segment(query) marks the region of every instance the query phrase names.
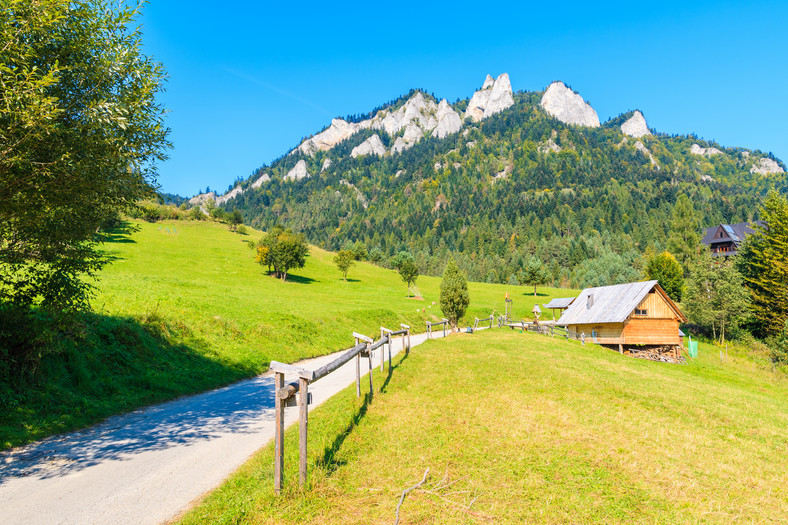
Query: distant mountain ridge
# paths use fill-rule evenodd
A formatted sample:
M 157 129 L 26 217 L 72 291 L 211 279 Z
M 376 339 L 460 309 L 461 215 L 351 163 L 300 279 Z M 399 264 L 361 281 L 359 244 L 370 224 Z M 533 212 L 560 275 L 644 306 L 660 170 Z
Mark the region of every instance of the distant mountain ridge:
M 513 92 L 508 74 L 502 73 L 496 79 L 489 75 L 470 98 L 451 104 L 418 90 L 359 119 L 334 119 L 326 129 L 304 140 L 284 156 L 259 169 L 222 196 L 199 195 L 192 199 L 193 205 L 212 197 L 221 206 L 240 209 L 249 223 L 266 229 L 277 222 L 304 232 L 312 242 L 334 249 L 357 239 L 389 256 L 401 248 L 416 252 L 425 271 L 438 271 L 438 261 L 453 253 L 473 278 L 506 281 L 517 276 L 522 250 L 539 255 L 545 240 L 558 236 L 570 244 L 595 235 L 621 235 L 629 251 L 663 246 L 671 207 L 679 192 L 695 198 L 704 221 L 737 222 L 752 219 L 758 196 L 772 186 L 785 191 L 785 164 L 759 151 L 725 147 L 690 136 L 671 136 L 651 130 L 642 111 L 628 111 L 602 124 L 592 106 L 562 82 L 553 82 L 542 92 Z M 619 194 L 617 208 L 610 208 L 611 194 Z M 513 245 L 510 253 L 498 247 L 499 241 Z M 483 264 L 476 260 L 483 254 L 493 262 Z M 475 235 L 469 250 L 464 238 Z

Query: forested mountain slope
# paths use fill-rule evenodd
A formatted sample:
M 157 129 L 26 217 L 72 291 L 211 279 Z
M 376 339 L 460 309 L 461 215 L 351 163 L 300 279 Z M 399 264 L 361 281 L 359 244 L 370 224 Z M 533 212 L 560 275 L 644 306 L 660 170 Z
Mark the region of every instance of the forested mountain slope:
M 689 196 L 703 225 L 756 219 L 758 201 L 769 187 L 786 192 L 785 165 L 768 154 L 710 143 L 693 136 L 671 136 L 649 131 L 642 113 L 630 111 L 601 125 L 590 105 L 561 83 L 554 83 L 544 92 L 512 92 L 506 74 L 494 80 L 490 76 L 472 98 L 449 104 L 417 90 L 364 116 L 334 120 L 329 128 L 305 140 L 291 152 L 255 172 L 216 201 L 225 208 L 240 208 L 249 224 L 266 230 L 277 223 L 305 233 L 310 242 L 334 250 L 360 239 L 383 263 L 398 250 L 411 250 L 425 273 L 440 274 L 448 254 L 452 254 L 471 279 L 514 283 L 531 254 L 542 259 L 554 284 L 602 284 L 634 278 L 643 251 L 665 249 L 674 204 L 681 193 Z

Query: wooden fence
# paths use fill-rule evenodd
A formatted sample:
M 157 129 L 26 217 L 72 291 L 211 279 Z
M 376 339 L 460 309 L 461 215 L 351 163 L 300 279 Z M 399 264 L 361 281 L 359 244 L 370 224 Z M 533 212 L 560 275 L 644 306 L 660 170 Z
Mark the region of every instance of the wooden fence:
M 368 358 L 369 375 L 369 401 L 373 395 L 372 352 L 381 347 L 381 371 L 384 366 L 385 345 L 388 344 L 389 352 L 388 359 L 390 372 L 392 365 L 392 336 L 402 335 L 402 349 L 408 356 L 411 345 L 409 325 L 400 324 L 401 330 L 394 331 L 381 327 L 381 337 L 378 341 L 354 332 L 355 346 L 348 350 L 331 362 L 315 370 L 308 370 L 291 365 L 272 361 L 269 368 L 275 372 L 275 460 L 274 487 L 277 494 L 281 491 L 283 483 L 284 461 L 284 419 L 285 407 L 298 405 L 299 409 L 299 482 L 302 487 L 307 481 L 307 446 L 308 424 L 308 406 L 311 402 L 311 395 L 308 390 L 310 383 L 315 382 L 333 372 L 355 357 L 356 393 L 359 398 L 361 394 L 361 357 Z M 296 375 L 298 380 L 285 385 L 285 373 Z
M 433 323 L 428 321 L 426 323 L 428 336 L 428 340 L 432 338 L 432 327 L 437 326 L 443 325 L 443 337 L 447 336 L 446 335 L 446 329 L 449 323 L 448 319 L 443 318 L 442 321 Z
M 494 316 L 492 313 L 488 318 L 480 319 L 476 316 L 475 319 L 474 325 L 472 331 L 475 332 L 481 322 L 485 322 L 489 321 L 489 326 L 490 330 L 493 326 Z

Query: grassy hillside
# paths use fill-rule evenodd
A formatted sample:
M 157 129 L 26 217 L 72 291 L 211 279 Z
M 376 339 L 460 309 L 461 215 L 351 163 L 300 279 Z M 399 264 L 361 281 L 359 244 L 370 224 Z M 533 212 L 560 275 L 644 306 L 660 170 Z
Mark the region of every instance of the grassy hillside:
M 93 313 L 81 316 L 75 325 L 60 329 L 47 326 L 41 344 L 45 349 L 35 378 L 0 383 L 0 449 L 90 424 L 110 415 L 158 401 L 211 388 L 265 371 L 271 360 L 288 362 L 332 352 L 352 345 L 352 331 L 376 335 L 380 326 L 397 327 L 401 321 L 422 332 L 426 321 L 441 317 L 437 301 L 440 279 L 423 277 L 417 281 L 426 300 L 407 299 L 406 288 L 396 273 L 365 263 L 356 264 L 345 283 L 331 261 L 333 254 L 313 247 L 305 268 L 293 272 L 287 283 L 266 275 L 245 243 L 263 234 L 239 235 L 216 223 L 175 221 L 135 224 L 140 230 L 130 235 L 115 234 L 104 248 L 113 261 L 100 275 Z M 531 289 L 471 284 L 471 316 L 486 316 L 494 306 L 502 310 L 505 290 L 513 294 L 515 313 L 522 316 L 531 311 L 534 301 L 545 302 L 552 296 L 572 295 L 572 291 L 540 289 L 544 296 L 523 295 Z
M 182 520 L 188 523 L 392 523 L 402 491 L 418 483 L 429 467 L 427 483 L 407 496 L 400 511 L 401 523 L 508 523 L 541 522 L 656 523 L 781 521 L 788 513 L 788 475 L 784 469 L 788 437 L 788 392 L 785 378 L 737 357 L 721 362 L 716 348 L 701 345 L 699 358 L 685 365 L 669 365 L 624 357 L 600 347 L 501 329 L 428 342 L 397 362 L 392 375 L 372 404 L 362 404 L 350 387 L 310 413 L 310 487 L 303 493 L 298 488 L 296 426 L 286 435 L 286 490 L 279 498 L 273 495 L 273 445 L 266 447 Z

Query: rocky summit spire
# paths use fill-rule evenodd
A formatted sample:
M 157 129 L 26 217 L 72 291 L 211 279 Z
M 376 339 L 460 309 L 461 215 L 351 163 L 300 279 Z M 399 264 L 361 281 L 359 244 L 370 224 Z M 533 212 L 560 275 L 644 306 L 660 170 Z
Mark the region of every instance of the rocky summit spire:
M 592 107 L 584 101 L 580 95 L 575 93 L 562 82 L 558 81 L 550 85 L 543 96 L 540 104 L 545 111 L 553 117 L 566 124 L 594 127 L 600 127 L 598 115 Z
M 646 121 L 642 113 L 637 109 L 632 116 L 625 122 L 621 125 L 621 129 L 624 134 L 632 137 L 639 138 L 644 136 L 651 135 L 651 133 L 648 128 Z
M 475 92 L 469 103 L 465 113 L 465 117 L 477 122 L 490 116 L 500 112 L 514 104 L 511 85 L 509 77 L 507 73 L 502 73 L 498 78 L 493 81 L 492 77 L 488 74 L 481 89 Z

